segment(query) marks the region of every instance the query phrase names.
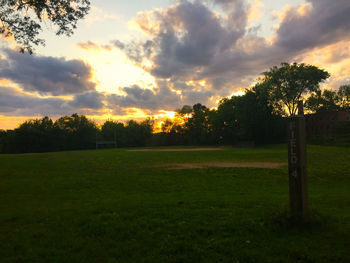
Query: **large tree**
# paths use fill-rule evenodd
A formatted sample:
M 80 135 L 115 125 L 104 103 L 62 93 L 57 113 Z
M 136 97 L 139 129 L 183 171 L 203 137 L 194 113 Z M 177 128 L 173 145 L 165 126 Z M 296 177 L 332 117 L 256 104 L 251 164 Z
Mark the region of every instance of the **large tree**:
M 216 120 L 213 124 L 213 129 L 218 137 L 222 138 L 223 143 L 234 143 L 239 140 L 248 141 L 254 141 L 257 143 L 275 142 L 280 140 L 283 135 L 281 131 L 284 124 L 280 114 L 280 108 L 271 99 L 270 91 L 268 85 L 256 84 L 253 88 L 247 89 L 244 95 L 240 96 L 234 96 L 230 98 L 225 98 L 220 101 L 217 111 L 217 116 Z
M 210 110 L 206 106 L 199 103 L 196 104 L 192 106 L 193 111 L 192 109 L 191 117 L 186 120 L 185 127 L 187 131 L 188 139 L 190 141 L 194 144 L 203 144 L 207 143 L 209 131 L 209 116 Z
M 7 37 L 13 37 L 16 42 L 20 45 L 22 52 L 27 51 L 32 54 L 33 50 L 33 46 L 44 45 L 45 41 L 39 37 L 39 34 L 42 29 L 41 26 L 45 21 L 50 21 L 56 28 L 56 34 L 70 36 L 76 27 L 78 20 L 83 18 L 88 13 L 90 6 L 90 0 L 0 0 L 0 35 Z
M 305 94 L 318 91 L 320 89 L 319 84 L 325 80 L 330 76 L 327 71 L 320 69 L 315 66 L 302 63 L 301 64 L 295 63 L 291 64 L 287 63 L 282 63 L 280 67 L 274 66 L 268 71 L 263 73 L 264 76 L 261 83 L 268 85 L 271 89 L 271 93 L 274 99 L 288 109 L 288 115 L 295 115 L 297 111 L 297 106 L 298 102 Z

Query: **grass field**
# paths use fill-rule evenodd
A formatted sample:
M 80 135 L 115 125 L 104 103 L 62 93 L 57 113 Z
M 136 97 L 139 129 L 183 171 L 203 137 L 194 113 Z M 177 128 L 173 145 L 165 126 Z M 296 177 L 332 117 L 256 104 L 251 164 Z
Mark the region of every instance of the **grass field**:
M 169 170 L 159 167 L 166 164 L 223 161 L 230 162 L 286 162 L 287 157 L 286 146 L 273 146 L 256 149 L 228 149 L 221 151 L 179 152 L 130 152 L 125 149 L 14 155 L 0 155 L 0 262 L 36 262 L 178 262 L 350 262 L 350 148 L 313 146 L 308 147 L 310 222 L 302 225 L 292 225 L 288 219 L 288 182 L 287 167 L 276 169 L 244 168 L 217 168 Z

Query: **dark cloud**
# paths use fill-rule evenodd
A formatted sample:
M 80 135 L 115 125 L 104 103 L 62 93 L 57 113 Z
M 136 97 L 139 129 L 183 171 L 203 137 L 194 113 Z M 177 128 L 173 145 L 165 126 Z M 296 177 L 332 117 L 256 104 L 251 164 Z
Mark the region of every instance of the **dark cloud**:
M 212 91 L 203 89 L 204 90 L 194 91 L 184 92 L 182 95 L 181 104 L 179 105 L 193 105 L 197 103 L 200 103 L 208 106 L 209 105 L 213 103 L 209 101 L 209 98 L 213 96 L 214 94 Z
M 167 110 L 172 110 L 178 107 L 180 103 L 180 97 L 176 93 L 171 91 L 168 87 L 163 87 L 159 88 L 154 91 L 147 89 L 143 89 L 136 85 L 135 86 L 122 88 L 122 90 L 126 95 L 120 95 L 112 94 L 107 97 L 109 107 L 113 108 L 113 105 L 116 105 L 120 107 L 134 107 L 143 109 L 156 110 L 162 109 Z
M 109 107 L 113 109 L 116 106 L 123 108 L 130 108 L 134 107 L 155 112 L 159 110 L 174 110 L 179 107 L 186 104 L 192 105 L 199 102 L 202 103 L 208 103 L 210 97 L 214 95 L 213 92 L 204 89 L 196 88 L 199 90 L 194 90 L 194 87 L 189 86 L 184 83 L 177 83 L 173 85 L 175 90 L 181 90 L 181 95 L 169 88 L 170 84 L 166 81 L 160 81 L 157 88 L 155 90 L 143 89 L 138 86 L 127 87 L 120 89 L 126 94 L 122 95 L 111 94 L 113 95 L 106 96 L 106 100 Z
M 277 34 L 276 45 L 288 51 L 297 51 L 299 52 L 303 50 L 322 46 L 342 40 L 350 37 L 350 0 L 309 0 L 308 2 L 313 5 L 310 11 L 300 15 L 297 8 L 292 8 L 285 14 L 285 18 L 280 25 Z
M 104 98 L 104 95 L 98 92 L 94 91 L 93 92 L 89 92 L 81 94 L 75 95 L 74 100 L 69 103 L 70 106 L 77 108 L 83 108 L 96 109 L 100 109 L 104 106 L 103 102 Z
M 42 98 L 22 93 L 8 87 L 0 87 L 0 114 L 11 116 L 33 116 L 37 115 L 41 116 L 45 115 L 50 116 L 68 115 L 77 112 L 81 114 L 89 113 L 93 113 L 97 110 L 103 107 L 103 102 L 104 96 L 95 92 L 88 92 L 90 93 L 76 95 L 73 100 L 66 100 L 59 98 Z
M 115 40 L 111 41 L 111 44 L 120 49 L 124 49 L 125 48 L 125 44 L 118 40 Z
M 91 91 L 95 89 L 96 84 L 91 81 L 92 69 L 89 65 L 80 60 L 75 59 L 71 60 L 67 60 L 63 58 L 48 57 L 42 56 L 37 56 L 26 54 L 21 54 L 12 50 L 6 49 L 4 52 L 6 56 L 6 61 L 0 59 L 0 78 L 6 78 L 20 85 L 21 88 L 27 91 L 34 92 L 38 92 L 43 95 L 62 95 L 82 93 L 87 91 Z
M 114 40 L 110 42 L 116 47 L 121 50 L 123 50 L 127 57 L 134 61 L 138 63 L 142 62 L 143 59 L 148 58 L 151 54 L 153 50 L 154 45 L 153 41 L 148 40 L 144 42 L 134 40 L 126 44 L 118 40 Z
M 64 107 L 65 101 L 61 99 L 55 98 L 40 98 L 23 94 L 16 91 L 10 88 L 4 87 L 0 87 L 0 113 L 4 115 L 11 115 L 13 116 L 18 115 L 27 116 L 40 115 L 44 113 L 49 114 L 53 114 L 61 112 L 62 107 Z
M 153 57 L 154 66 L 150 72 L 157 77 L 163 78 L 178 77 L 185 77 L 192 74 L 192 72 L 210 64 L 216 56 L 218 52 L 221 53 L 226 51 L 230 48 L 235 45 L 236 41 L 244 34 L 244 30 L 245 23 L 238 23 L 242 25 L 232 26 L 232 23 L 223 24 L 221 19 L 206 6 L 198 1 L 193 3 L 188 1 L 182 1 L 173 7 L 168 9 L 166 13 L 157 14 L 161 21 L 159 30 L 153 39 L 158 51 Z M 238 12 L 242 16 L 246 18 L 246 11 L 240 1 L 234 1 L 238 3 L 234 12 Z

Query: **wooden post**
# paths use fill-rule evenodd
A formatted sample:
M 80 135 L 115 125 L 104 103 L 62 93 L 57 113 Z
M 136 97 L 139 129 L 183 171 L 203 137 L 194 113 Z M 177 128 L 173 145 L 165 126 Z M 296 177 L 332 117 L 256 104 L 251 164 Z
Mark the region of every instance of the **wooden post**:
M 291 214 L 292 218 L 299 221 L 301 220 L 305 221 L 307 219 L 308 209 L 307 201 L 308 197 L 307 190 L 307 176 L 306 153 L 306 139 L 305 118 L 303 114 L 303 109 L 302 100 L 298 104 L 298 115 L 289 117 L 288 128 L 288 154 L 289 176 L 289 184 L 290 204 Z
M 96 130 L 95 136 L 96 150 L 98 149 L 97 135 L 97 131 Z

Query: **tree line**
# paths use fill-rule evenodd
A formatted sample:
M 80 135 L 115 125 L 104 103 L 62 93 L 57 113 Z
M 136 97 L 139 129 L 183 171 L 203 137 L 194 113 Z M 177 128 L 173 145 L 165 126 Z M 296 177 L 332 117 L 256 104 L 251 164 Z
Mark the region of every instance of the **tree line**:
M 118 147 L 145 146 L 146 141 L 152 134 L 152 129 L 153 123 L 149 120 L 138 122 L 131 120 L 124 124 L 119 122 L 107 121 L 99 128 L 97 124 L 83 115 L 73 114 L 74 115 L 62 117 L 54 121 L 48 117 L 26 121 L 13 130 L 0 130 L 0 153 L 21 153 L 38 152 L 59 151 L 72 150 L 91 149 L 95 148 L 95 144 L 96 140 L 109 140 L 114 139 L 114 134 L 117 134 Z
M 139 122 L 131 120 L 125 123 L 111 121 L 107 121 L 100 127 L 85 116 L 76 114 L 62 117 L 55 121 L 47 117 L 40 119 L 26 121 L 14 130 L 0 131 L 0 153 L 18 153 L 89 149 L 95 148 L 95 140 L 112 141 L 116 139 L 117 147 L 176 145 L 202 145 L 217 144 L 231 145 L 244 141 L 254 142 L 255 144 L 276 143 L 285 141 L 285 117 L 296 114 L 298 100 L 309 94 L 305 102 L 305 108 L 310 112 L 350 110 L 350 85 L 341 86 L 338 91 L 326 90 L 320 91 L 319 83 L 328 78 L 329 74 L 325 71 L 311 65 L 282 63 L 280 67 L 273 67 L 260 78 L 254 86 L 246 90 L 243 95 L 224 98 L 220 101 L 216 109 L 211 109 L 199 103 L 192 106 L 186 105 L 176 111 L 175 118 L 166 120 L 162 123 L 160 132 L 154 132 L 154 121 L 150 119 Z

